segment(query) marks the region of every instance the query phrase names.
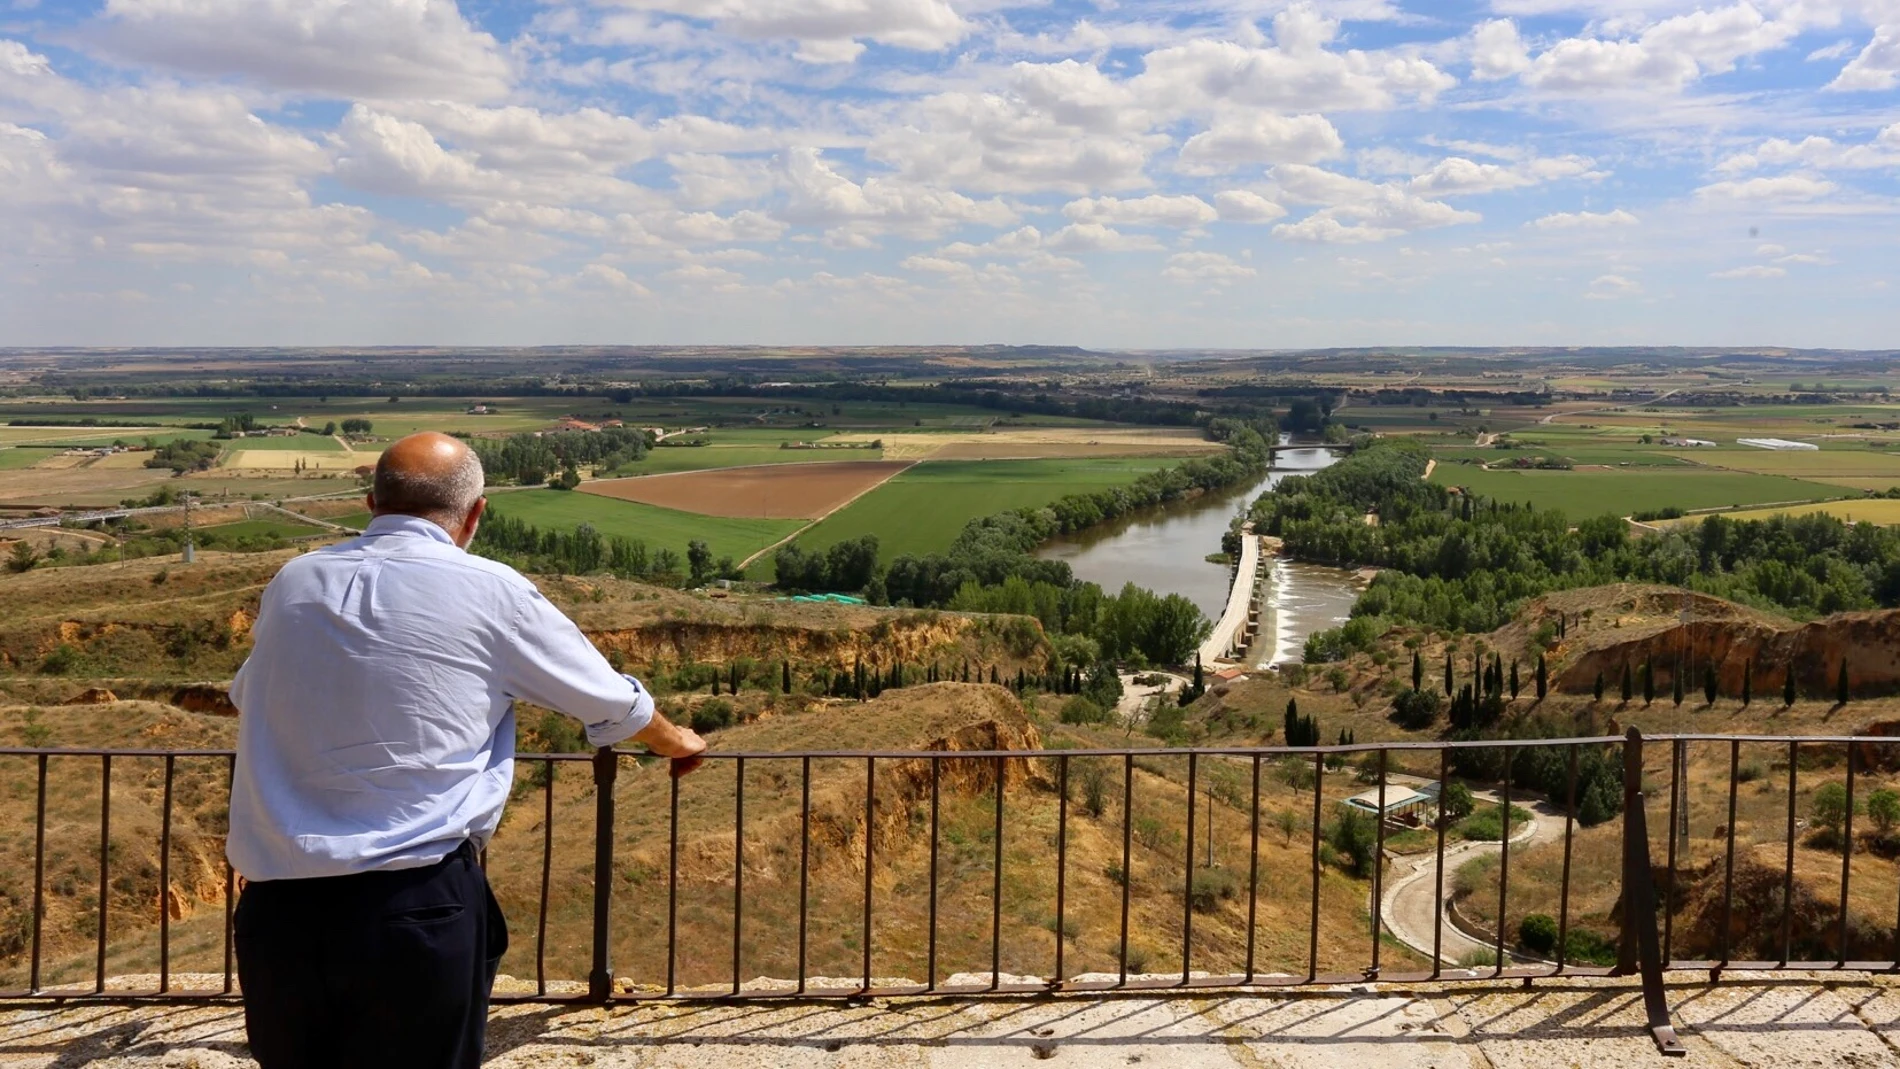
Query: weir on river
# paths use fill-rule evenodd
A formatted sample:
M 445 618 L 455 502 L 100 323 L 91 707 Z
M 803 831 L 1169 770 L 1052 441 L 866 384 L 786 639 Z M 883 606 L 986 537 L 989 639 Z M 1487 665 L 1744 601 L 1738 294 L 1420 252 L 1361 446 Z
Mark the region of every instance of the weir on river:
M 1194 601 L 1210 620 L 1222 621 L 1235 597 L 1234 567 L 1207 559 L 1218 550 L 1235 517 L 1285 477 L 1322 470 L 1344 455 L 1333 448 L 1284 441 L 1275 451 L 1267 475 L 1248 485 L 1152 509 L 1044 546 L 1037 555 L 1069 562 L 1077 578 L 1098 583 L 1111 594 L 1130 582 L 1162 594 L 1179 593 Z M 1244 584 L 1242 595 L 1247 605 L 1257 606 L 1259 636 L 1247 653 L 1246 668 L 1297 659 L 1307 634 L 1343 623 L 1361 587 L 1350 571 L 1288 560 L 1260 549 L 1257 581 Z M 1218 624 L 1213 636 L 1235 633 Z

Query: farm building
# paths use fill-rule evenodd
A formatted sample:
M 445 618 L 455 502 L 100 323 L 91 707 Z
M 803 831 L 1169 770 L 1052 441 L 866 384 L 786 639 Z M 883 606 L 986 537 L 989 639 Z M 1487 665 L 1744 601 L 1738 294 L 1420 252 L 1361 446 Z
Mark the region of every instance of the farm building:
M 1777 438 L 1738 438 L 1737 444 L 1770 450 L 1787 451 L 1817 451 L 1820 447 L 1813 443 L 1788 440 Z
M 1671 436 L 1667 436 L 1660 439 L 1662 445 L 1670 447 L 1693 448 L 1714 447 L 1716 443 L 1710 440 Z

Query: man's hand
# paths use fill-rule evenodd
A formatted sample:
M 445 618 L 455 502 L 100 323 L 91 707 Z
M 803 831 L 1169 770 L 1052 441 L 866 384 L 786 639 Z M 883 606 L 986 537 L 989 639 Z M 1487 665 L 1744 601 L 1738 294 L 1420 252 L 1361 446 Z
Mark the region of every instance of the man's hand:
M 673 724 L 656 711 L 650 723 L 633 737 L 633 741 L 644 743 L 651 753 L 671 759 L 671 774 L 677 778 L 691 773 L 701 766 L 707 745 L 704 739 L 693 730 Z

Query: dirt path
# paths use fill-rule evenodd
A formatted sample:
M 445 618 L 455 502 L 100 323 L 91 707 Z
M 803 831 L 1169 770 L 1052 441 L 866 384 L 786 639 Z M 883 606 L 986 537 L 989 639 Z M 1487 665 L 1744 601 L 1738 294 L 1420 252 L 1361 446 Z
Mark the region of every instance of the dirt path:
M 1191 685 L 1191 679 L 1170 673 L 1151 673 L 1161 675 L 1165 678 L 1160 684 L 1140 685 L 1135 683 L 1136 674 L 1125 674 L 1120 677 L 1123 687 L 1123 695 L 1117 704 L 1115 714 L 1118 722 L 1131 725 L 1136 723 L 1148 699 L 1158 695 L 1167 696 Z
M 891 472 L 883 479 L 863 489 L 785 537 L 744 559 L 738 566 L 738 571 L 743 572 L 753 563 L 800 536 L 839 511 L 847 507 L 867 494 L 877 489 L 916 465 L 920 461 L 913 461 L 903 467 Z
M 1638 405 L 1655 404 L 1681 392 L 1681 388 L 1674 388 L 1658 394 L 1646 401 L 1564 412 L 1554 412 L 1543 417 L 1537 421 L 1537 425 L 1548 425 L 1559 416 L 1571 416 L 1623 410 Z
M 1422 477 L 1422 480 L 1429 481 L 1437 465 L 1437 460 L 1434 458 L 1428 460 L 1427 466 Z
M 1449 917 L 1436 915 L 1433 875 L 1437 874 L 1443 882 L 1443 901 L 1450 903 L 1452 877 L 1460 866 L 1473 859 L 1502 853 L 1501 843 L 1467 842 L 1446 848 L 1444 869 L 1439 873 L 1435 852 L 1397 860 L 1389 872 L 1381 908 L 1382 922 L 1397 939 L 1430 959 L 1435 925 L 1442 924 L 1441 957 L 1447 963 L 1456 964 L 1468 953 L 1495 951 L 1495 944 L 1485 944 L 1466 935 L 1451 923 Z M 1513 804 L 1529 809 L 1534 814 L 1527 826 L 1514 827 L 1510 842 L 1514 851 L 1562 840 L 1565 816 L 1545 801 L 1513 798 Z M 1497 804 L 1502 799 L 1494 792 L 1472 792 L 1479 804 Z

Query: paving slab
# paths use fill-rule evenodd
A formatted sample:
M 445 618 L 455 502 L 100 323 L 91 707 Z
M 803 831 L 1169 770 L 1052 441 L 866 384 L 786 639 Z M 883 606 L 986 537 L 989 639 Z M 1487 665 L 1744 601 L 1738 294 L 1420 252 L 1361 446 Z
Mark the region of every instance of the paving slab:
M 1822 977 L 1774 977 L 1767 974 L 1731 973 L 1719 984 L 1671 985 L 1668 993 L 1672 1013 L 1679 1027 L 1693 1032 L 1741 1064 L 1850 1069 L 1900 1069 L 1900 1057 L 1855 1009 L 1854 1001 Z
M 1163 1066 L 1174 1069 L 1615 1069 L 1664 1066 L 1646 1030 L 1639 991 L 1627 981 L 1576 978 L 1515 984 L 1369 984 L 1294 991 L 1094 994 L 1045 998 L 930 998 L 806 1001 L 621 1003 L 611 1007 L 514 1005 L 497 1007 L 490 1019 L 489 1066 L 595 1066 L 604 1069 L 784 1069 L 881 1067 L 947 1069 L 1052 1063 L 1079 1066 Z M 1858 974 L 1765 977 L 1731 974 L 1718 985 L 1673 981 L 1668 994 L 1695 1069 L 1842 1067 L 1846 1069 L 1900 1069 L 1892 1037 L 1900 1033 L 1900 982 Z M 250 1069 L 246 1047 L 241 1009 L 232 1005 L 0 1003 L 0 1069 Z

